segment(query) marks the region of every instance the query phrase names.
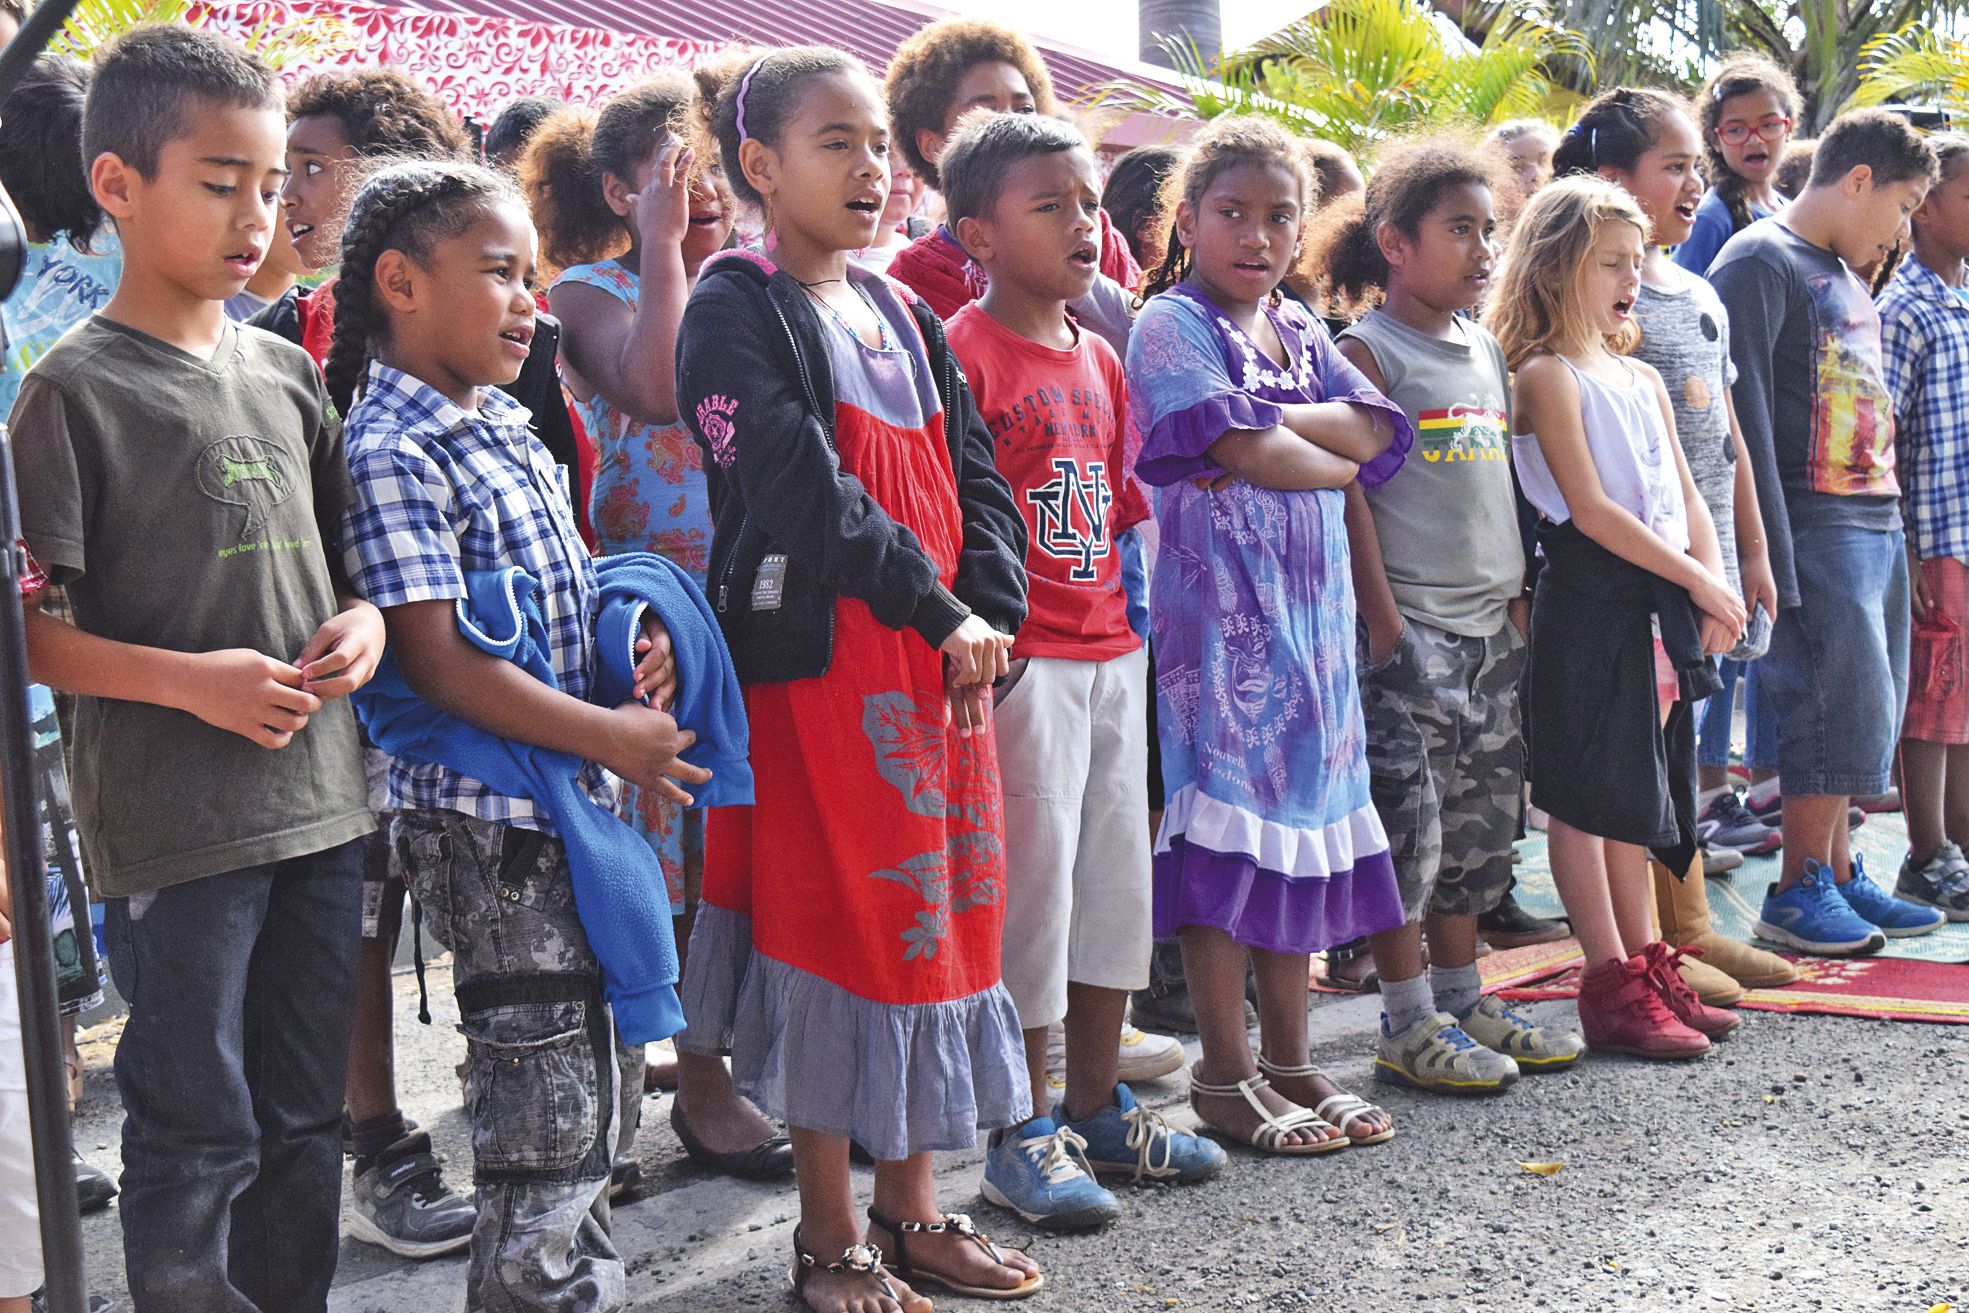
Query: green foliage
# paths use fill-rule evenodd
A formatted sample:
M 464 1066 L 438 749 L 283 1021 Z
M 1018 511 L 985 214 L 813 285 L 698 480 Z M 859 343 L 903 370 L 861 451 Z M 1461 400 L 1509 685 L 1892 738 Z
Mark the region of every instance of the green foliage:
M 180 23 L 193 27 L 204 27 L 211 17 L 211 9 L 197 0 L 81 0 L 50 49 L 86 60 L 112 37 L 135 26 L 154 23 Z M 241 42 L 277 71 L 290 64 L 328 59 L 356 47 L 360 41 L 354 29 L 342 20 L 311 14 L 305 23 L 278 23 L 270 16 L 261 20 Z
M 1939 33 L 1924 23 L 1915 22 L 1887 35 L 1875 37 L 1861 49 L 1857 88 L 1844 106 L 1850 108 L 1910 100 L 1934 103 L 1953 119 L 1969 116 L 1969 42 Z
M 1549 115 L 1574 98 L 1557 82 L 1556 68 L 1568 61 L 1591 67 L 1593 55 L 1577 35 L 1525 10 L 1499 17 L 1473 48 L 1429 8 L 1412 0 L 1334 0 L 1254 46 L 1210 61 L 1191 45 L 1166 44 L 1188 93 L 1182 97 L 1129 83 L 1109 87 L 1105 99 L 1126 107 L 1192 113 L 1208 118 L 1230 112 L 1261 112 L 1359 153 L 1390 136 L 1431 128 L 1492 123 L 1516 117 Z

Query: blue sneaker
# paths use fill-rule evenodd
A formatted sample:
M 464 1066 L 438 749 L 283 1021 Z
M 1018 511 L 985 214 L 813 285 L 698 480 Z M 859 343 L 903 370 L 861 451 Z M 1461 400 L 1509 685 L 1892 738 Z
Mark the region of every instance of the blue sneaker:
M 1851 908 L 1860 918 L 1876 927 L 1887 937 L 1916 937 L 1931 933 L 1947 921 L 1947 914 L 1939 909 L 1919 905 L 1896 897 L 1871 880 L 1866 872 L 1862 857 L 1856 852 L 1853 858 L 1853 878 L 1844 884 L 1835 886 Z
M 1089 1118 L 1076 1122 L 1065 1121 L 1063 1108 L 1054 1111 L 1062 1126 L 1085 1140 L 1084 1157 L 1096 1176 L 1128 1174 L 1137 1184 L 1145 1180 L 1191 1183 L 1215 1178 L 1227 1160 L 1226 1152 L 1214 1141 L 1176 1129 L 1159 1113 L 1139 1106 L 1126 1083 L 1115 1086 L 1116 1101 Z
M 1086 1141 L 1069 1128 L 1057 1125 L 1051 1117 L 1039 1116 L 1019 1126 L 995 1133 L 987 1153 L 982 1193 L 988 1201 L 1012 1211 L 1029 1222 L 1055 1229 L 1083 1229 L 1103 1225 L 1121 1215 L 1118 1199 L 1093 1178 L 1085 1155 Z
M 1781 893 L 1776 885 L 1770 885 L 1753 932 L 1761 938 L 1806 953 L 1823 956 L 1858 956 L 1877 952 L 1885 946 L 1885 937 L 1875 925 L 1861 917 L 1839 892 L 1830 869 L 1814 859 L 1807 859 L 1801 880 L 1792 888 Z

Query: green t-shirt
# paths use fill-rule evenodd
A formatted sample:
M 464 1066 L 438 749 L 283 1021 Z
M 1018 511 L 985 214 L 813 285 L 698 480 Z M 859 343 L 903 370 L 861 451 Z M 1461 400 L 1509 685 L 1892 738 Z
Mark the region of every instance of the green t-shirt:
M 246 647 L 291 662 L 337 607 L 323 538 L 349 500 L 349 478 L 338 427 L 329 416 L 319 375 L 306 353 L 268 333 L 228 323 L 218 351 L 207 361 L 96 314 L 55 344 L 25 377 L 10 418 L 25 540 L 54 583 L 65 585 L 80 628 L 122 642 L 187 653 Z M 183 712 L 147 703 L 83 697 L 77 711 L 73 794 L 90 883 L 101 897 L 125 896 L 231 870 L 307 855 L 360 837 L 371 829 L 355 722 L 346 700 L 330 701 L 284 749 L 271 751 Z

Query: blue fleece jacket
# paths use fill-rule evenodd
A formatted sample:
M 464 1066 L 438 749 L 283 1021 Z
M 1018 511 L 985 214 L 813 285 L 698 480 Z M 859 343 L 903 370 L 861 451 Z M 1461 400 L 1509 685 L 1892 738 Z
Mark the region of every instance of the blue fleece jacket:
M 414 692 L 387 651 L 373 679 L 352 698 L 372 741 L 384 751 L 411 761 L 443 763 L 503 793 L 531 799 L 551 817 L 566 847 L 578 913 L 602 970 L 604 989 L 624 1041 L 634 1044 L 668 1037 L 683 1029 L 684 1019 L 676 992 L 679 970 L 667 894 L 656 855 L 627 824 L 591 799 L 575 780 L 582 762 L 570 755 L 500 738 L 430 706 Z M 694 707 L 719 708 L 716 722 L 682 723 L 700 733 L 691 753 L 715 770 L 733 743 L 742 766 L 748 738 L 729 654 L 711 660 L 686 617 L 696 589 L 680 570 L 681 582 L 645 565 L 617 573 L 609 630 L 598 635 L 597 697 L 614 706 L 633 684 L 633 628 L 624 640 L 614 626 L 650 607 L 668 624 L 673 615 L 685 637 L 676 643 L 681 689 L 690 688 Z M 549 660 L 537 580 L 518 567 L 467 574 L 467 596 L 456 603 L 461 633 L 483 651 L 513 662 L 548 685 L 557 685 Z M 740 782 L 726 788 L 729 803 L 751 802 L 751 776 L 747 767 Z
M 627 699 L 633 686 L 634 650 L 645 612 L 653 612 L 669 633 L 679 676 L 676 700 L 670 710 L 681 726 L 697 734 L 697 742 L 681 755 L 686 762 L 712 770 L 712 780 L 693 791 L 694 806 L 750 805 L 753 801 L 753 774 L 749 762 L 749 732 L 742 694 L 731 656 L 705 593 L 683 568 L 654 553 L 624 553 L 598 559 L 595 564 L 601 598 L 595 632 L 598 652 L 594 702 L 611 707 Z

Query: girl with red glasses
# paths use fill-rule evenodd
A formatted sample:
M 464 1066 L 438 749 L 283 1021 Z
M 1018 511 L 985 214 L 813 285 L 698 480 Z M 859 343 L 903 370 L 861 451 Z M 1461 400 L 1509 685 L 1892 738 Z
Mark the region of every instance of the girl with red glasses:
M 1704 164 L 1711 186 L 1699 205 L 1689 237 L 1675 250 L 1675 263 L 1698 275 L 1703 275 L 1723 244 L 1737 231 L 1783 207 L 1787 199 L 1775 186 L 1776 175 L 1803 104 L 1790 75 L 1766 56 L 1739 53 L 1727 59 L 1705 83 L 1696 97 L 1704 152 Z

